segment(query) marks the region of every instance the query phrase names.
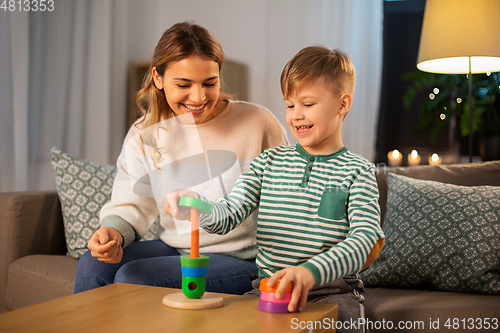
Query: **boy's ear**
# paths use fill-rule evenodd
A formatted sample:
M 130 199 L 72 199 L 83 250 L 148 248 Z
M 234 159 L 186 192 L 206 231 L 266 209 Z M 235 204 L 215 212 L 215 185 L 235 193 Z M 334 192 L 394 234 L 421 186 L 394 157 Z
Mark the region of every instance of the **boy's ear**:
M 340 104 L 339 115 L 344 116 L 348 113 L 352 105 L 353 100 L 353 96 L 349 94 L 342 94 L 340 98 Z

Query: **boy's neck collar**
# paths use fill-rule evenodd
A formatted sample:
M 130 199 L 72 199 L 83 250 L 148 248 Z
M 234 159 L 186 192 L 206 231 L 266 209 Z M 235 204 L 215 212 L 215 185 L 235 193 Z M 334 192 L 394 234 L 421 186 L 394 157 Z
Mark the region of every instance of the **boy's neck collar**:
M 342 148 L 335 152 L 331 154 L 323 155 L 315 155 L 309 154 L 298 142 L 295 146 L 295 147 L 297 151 L 303 158 L 308 160 L 312 157 L 314 157 L 316 162 L 317 161 L 326 161 L 341 155 L 348 151 L 347 146 L 343 146 Z

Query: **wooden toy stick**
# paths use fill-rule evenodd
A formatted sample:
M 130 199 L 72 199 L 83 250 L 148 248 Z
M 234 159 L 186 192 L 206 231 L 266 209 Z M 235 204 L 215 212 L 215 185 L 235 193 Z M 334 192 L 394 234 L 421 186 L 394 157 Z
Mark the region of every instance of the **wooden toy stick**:
M 199 256 L 199 212 L 196 208 L 191 208 L 191 245 L 191 258 L 198 258 Z
M 191 258 L 199 258 L 199 212 L 201 211 L 204 213 L 211 214 L 214 206 L 202 200 L 190 197 L 185 196 L 180 198 L 179 202 L 179 206 L 191 208 L 190 212 L 191 222 Z

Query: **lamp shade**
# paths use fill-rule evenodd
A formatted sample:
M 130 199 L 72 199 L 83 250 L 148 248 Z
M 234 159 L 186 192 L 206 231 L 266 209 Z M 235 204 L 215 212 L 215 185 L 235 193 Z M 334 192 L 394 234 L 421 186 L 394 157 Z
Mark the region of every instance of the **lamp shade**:
M 471 73 L 480 73 L 500 71 L 500 0 L 427 0 L 424 15 L 417 61 L 417 68 L 423 71 L 435 73 L 462 74 L 469 73 L 469 56 L 471 64 Z

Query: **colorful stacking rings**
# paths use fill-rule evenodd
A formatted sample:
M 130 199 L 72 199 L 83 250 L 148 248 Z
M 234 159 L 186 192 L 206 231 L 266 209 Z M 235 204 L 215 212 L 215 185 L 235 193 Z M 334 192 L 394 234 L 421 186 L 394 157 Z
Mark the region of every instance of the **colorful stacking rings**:
M 279 285 L 279 282 L 271 287 L 267 285 L 269 278 L 265 278 L 260 281 L 259 289 L 261 292 L 260 301 L 259 299 L 258 309 L 265 312 L 280 313 L 288 313 L 288 306 L 291 299 L 292 285 L 290 282 L 285 289 L 285 293 L 281 299 L 277 299 L 275 296 L 275 293 Z
M 209 256 L 201 255 L 197 258 L 192 258 L 188 255 L 181 256 L 182 284 L 182 290 L 185 296 L 189 298 L 199 298 L 203 296 L 205 292 L 206 288 L 206 274 L 208 266 L 209 260 Z

